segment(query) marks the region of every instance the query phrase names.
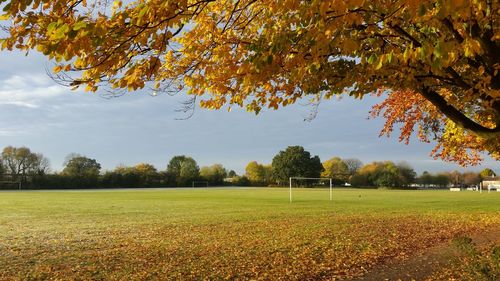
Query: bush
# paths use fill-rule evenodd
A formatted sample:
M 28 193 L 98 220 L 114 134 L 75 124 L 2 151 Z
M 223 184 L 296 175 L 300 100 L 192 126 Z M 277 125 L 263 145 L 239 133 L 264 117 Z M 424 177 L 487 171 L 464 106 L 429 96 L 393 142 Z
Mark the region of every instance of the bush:
M 59 174 L 51 174 L 49 175 L 37 175 L 32 177 L 32 181 L 27 185 L 23 188 L 38 189 L 70 189 L 93 188 L 99 188 L 99 177 L 83 177 L 71 176 Z
M 250 186 L 250 180 L 245 176 L 236 176 L 235 178 L 234 176 L 232 183 L 237 186 Z

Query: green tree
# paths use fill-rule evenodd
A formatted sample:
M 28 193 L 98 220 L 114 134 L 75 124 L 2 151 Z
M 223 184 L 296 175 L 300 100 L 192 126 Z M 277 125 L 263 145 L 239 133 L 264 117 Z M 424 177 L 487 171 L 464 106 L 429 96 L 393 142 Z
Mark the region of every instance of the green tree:
M 184 155 L 177 155 L 179 156 L 174 156 L 169 162 L 167 166 L 167 172 L 172 175 L 172 176 L 177 177 L 180 175 L 181 166 L 182 162 L 186 161 L 186 160 L 191 157 L 188 157 Z
M 235 176 L 232 181 L 233 184 L 237 186 L 249 186 L 251 184 L 249 180 L 246 176 Z
M 63 180 L 66 185 L 72 185 L 70 186 L 64 186 L 64 188 L 83 188 L 96 187 L 99 183 L 99 179 L 101 166 L 95 159 L 89 158 L 85 156 L 77 154 L 71 154 L 66 157 L 64 165 L 65 166 L 61 173 L 61 180 Z
M 394 163 L 388 161 L 381 164 L 377 170 L 377 173 L 373 177 L 373 182 L 375 186 L 382 187 L 397 187 L 401 186 L 401 180 L 398 168 Z
M 273 177 L 280 185 L 288 182 L 289 177 L 310 177 L 315 178 L 320 177 L 324 169 L 320 159 L 318 156 L 311 157 L 310 153 L 300 146 L 289 146 L 284 151 L 280 151 L 272 160 L 272 173 Z
M 445 173 L 442 173 L 432 176 L 432 184 L 442 188 L 446 188 L 452 182 L 450 179 L 450 175 Z
M 351 184 L 358 186 L 367 186 L 390 187 L 406 187 L 410 184 L 415 181 L 416 172 L 406 163 L 401 163 L 397 165 L 390 161 L 385 161 L 383 162 L 373 162 L 362 167 L 358 171 L 351 179 Z
M 422 185 L 426 187 L 433 183 L 433 177 L 428 171 L 424 171 L 420 177 L 418 177 L 417 182 Z
M 180 186 L 187 186 L 191 184 L 195 180 L 199 177 L 199 168 L 196 162 L 193 158 L 183 155 L 179 156 L 174 156 L 170 161 L 167 167 L 167 173 L 174 178 L 177 185 Z
M 323 163 L 324 170 L 321 174 L 321 177 L 330 178 L 332 178 L 332 182 L 335 184 L 342 184 L 348 181 L 350 174 L 349 168 L 348 166 L 341 158 L 337 157 L 333 157 Z
M 97 178 L 100 172 L 101 166 L 95 159 L 89 158 L 85 156 L 76 154 L 70 154 L 65 162 L 65 166 L 62 172 L 62 174 L 73 177 L 88 178 Z
M 402 186 L 408 187 L 411 184 L 416 182 L 416 175 L 417 175 L 413 168 L 408 164 L 404 162 L 397 164 L 401 187 Z
M 233 178 L 237 176 L 237 174 L 234 170 L 230 170 L 227 175 L 229 178 Z
M 265 184 L 268 185 L 272 183 L 273 179 L 273 172 L 272 165 L 270 164 L 267 165 L 263 164 L 265 179 Z
M 425 187 L 437 187 L 446 188 L 450 182 L 450 174 L 448 173 L 441 173 L 433 175 L 427 171 L 424 171 L 421 176 L 417 177 L 417 182 Z
M 220 164 L 214 164 L 214 165 L 202 167 L 199 172 L 201 177 L 207 181 L 212 185 L 220 185 L 224 183 L 224 178 L 226 177 L 227 173 L 225 168 Z
M 140 175 L 134 167 L 130 167 L 123 165 L 119 165 L 112 171 L 108 171 L 103 174 L 102 179 L 102 183 L 107 186 L 114 187 L 139 187 L 144 186 Z

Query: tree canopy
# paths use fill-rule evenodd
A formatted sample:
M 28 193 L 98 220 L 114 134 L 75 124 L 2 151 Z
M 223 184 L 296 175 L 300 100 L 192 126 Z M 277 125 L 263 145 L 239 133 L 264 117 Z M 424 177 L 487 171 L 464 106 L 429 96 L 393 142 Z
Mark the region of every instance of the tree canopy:
M 89 91 L 96 91 L 101 87 L 109 87 L 117 91 L 131 91 L 147 87 L 159 92 L 186 91 L 205 108 L 218 109 L 224 106 L 240 106 L 257 113 L 264 107 L 276 109 L 291 104 L 304 97 L 316 102 L 338 95 L 348 95 L 358 98 L 375 93 L 385 99 L 372 110 L 372 116 L 382 116 L 387 120 L 381 134 L 390 135 L 394 129 L 400 128 L 400 141 L 408 142 L 412 135 L 425 142 L 435 141 L 434 157 L 464 165 L 477 164 L 481 159 L 481 153 L 486 153 L 495 159 L 500 159 L 500 55 L 499 2 L 490 0 L 465 1 L 461 0 L 414 0 L 410 1 L 358 0 L 307 1 L 295 0 L 232 0 L 132 1 L 127 4 L 115 0 L 110 9 L 106 1 L 64 0 L 0 0 L 4 8 L 0 18 L 7 22 L 6 30 L 8 34 L 0 43 L 2 49 L 37 50 L 58 63 L 53 70 L 57 80 L 74 88 L 83 87 Z
M 40 153 L 32 152 L 29 148 L 25 147 L 20 147 L 7 146 L 3 150 L 0 156 L 0 172 L 5 172 L 23 181 L 26 181 L 26 175 L 37 175 L 44 174 L 49 171 L 50 167 L 49 160 Z
M 320 159 L 318 156 L 311 156 L 310 152 L 304 150 L 304 148 L 300 146 L 289 146 L 284 151 L 280 151 L 272 160 L 272 173 L 273 177 L 277 182 L 279 184 L 288 182 L 289 177 L 302 177 L 319 178 L 324 169 Z
M 359 159 L 353 158 L 346 158 L 348 159 L 343 159 L 343 161 L 347 166 L 348 172 L 350 176 L 354 175 L 363 165 L 363 164 Z
M 448 186 L 452 180 L 451 179 L 451 173 L 441 173 L 433 175 L 426 171 L 424 171 L 422 175 L 417 179 L 417 182 L 425 187 L 439 187 L 443 188 Z
M 337 157 L 333 157 L 323 163 L 324 170 L 321 174 L 321 177 L 330 178 L 332 178 L 334 184 L 343 184 L 349 180 L 349 169 L 347 165 L 341 158 Z
M 195 180 L 199 177 L 199 167 L 194 159 L 190 157 L 183 155 L 175 156 L 169 161 L 167 168 L 167 172 L 174 177 L 178 186 L 186 186 L 191 184 Z
M 245 175 L 252 184 L 261 184 L 268 185 L 271 180 L 272 172 L 272 168 L 270 165 L 266 165 L 260 164 L 255 161 L 250 161 L 245 168 Z
M 390 187 L 406 187 L 415 181 L 416 174 L 412 168 L 408 164 L 402 163 L 397 165 L 390 161 L 385 161 L 383 162 L 373 162 L 360 168 L 356 174 L 351 177 L 351 184 L 358 186 L 367 186 Z M 423 177 L 425 182 L 429 176 L 428 172 L 424 172 Z
M 496 176 L 495 172 L 491 169 L 490 168 L 487 168 L 483 169 L 480 173 L 480 177 L 483 179 L 485 179 L 489 177 L 494 177 Z
M 100 172 L 101 166 L 95 159 L 88 158 L 88 157 L 76 154 L 70 154 L 67 158 L 64 169 L 62 170 L 62 174 L 74 177 L 98 177 Z
M 220 185 L 224 183 L 224 179 L 227 175 L 227 171 L 226 170 L 223 166 L 222 164 L 214 164 L 210 166 L 205 166 L 200 169 L 199 173 L 201 177 L 207 181 L 212 185 Z

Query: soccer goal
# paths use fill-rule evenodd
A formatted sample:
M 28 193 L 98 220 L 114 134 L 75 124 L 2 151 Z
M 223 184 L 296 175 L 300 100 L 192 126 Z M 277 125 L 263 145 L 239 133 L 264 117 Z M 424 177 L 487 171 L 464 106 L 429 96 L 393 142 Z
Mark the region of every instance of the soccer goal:
M 21 190 L 22 185 L 21 181 L 14 175 L 7 174 L 3 175 L 0 175 L 0 189 L 17 189 Z
M 296 181 L 307 180 L 314 180 L 318 182 L 322 182 L 327 181 L 329 184 L 329 198 L 331 202 L 333 199 L 332 186 L 333 188 L 332 179 L 333 178 L 318 178 L 298 177 L 290 177 L 289 180 L 289 200 L 291 204 L 293 200 L 292 197 L 292 188 L 294 180 Z
M 192 185 L 193 188 L 198 187 L 207 187 L 209 186 L 209 182 L 207 181 L 194 181 L 193 180 Z

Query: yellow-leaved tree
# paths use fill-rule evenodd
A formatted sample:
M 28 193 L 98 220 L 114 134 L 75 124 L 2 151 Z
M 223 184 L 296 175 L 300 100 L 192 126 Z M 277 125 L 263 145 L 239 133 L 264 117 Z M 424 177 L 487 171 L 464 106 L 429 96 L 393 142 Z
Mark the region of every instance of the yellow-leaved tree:
M 264 107 L 276 109 L 291 104 L 304 97 L 320 100 L 343 94 L 359 98 L 375 92 L 385 100 L 373 108 L 372 115 L 385 117 L 387 121 L 381 134 L 390 134 L 400 122 L 400 139 L 407 142 L 414 132 L 422 141 L 434 141 L 438 144 L 432 153 L 435 157 L 465 165 L 479 163 L 482 152 L 500 160 L 500 54 L 499 1 L 489 0 L 413 0 L 409 1 L 361 0 L 184 0 L 172 1 L 158 0 L 121 2 L 73 0 L 0 0 L 3 12 L 0 16 L 7 35 L 0 42 L 1 49 L 37 50 L 58 63 L 54 70 L 57 79 L 75 88 L 83 87 L 89 91 L 97 91 L 99 87 L 108 86 L 117 90 L 135 90 L 148 87 L 161 91 L 184 90 L 190 95 L 200 98 L 200 106 L 216 110 L 227 104 L 240 106 L 257 113 Z

